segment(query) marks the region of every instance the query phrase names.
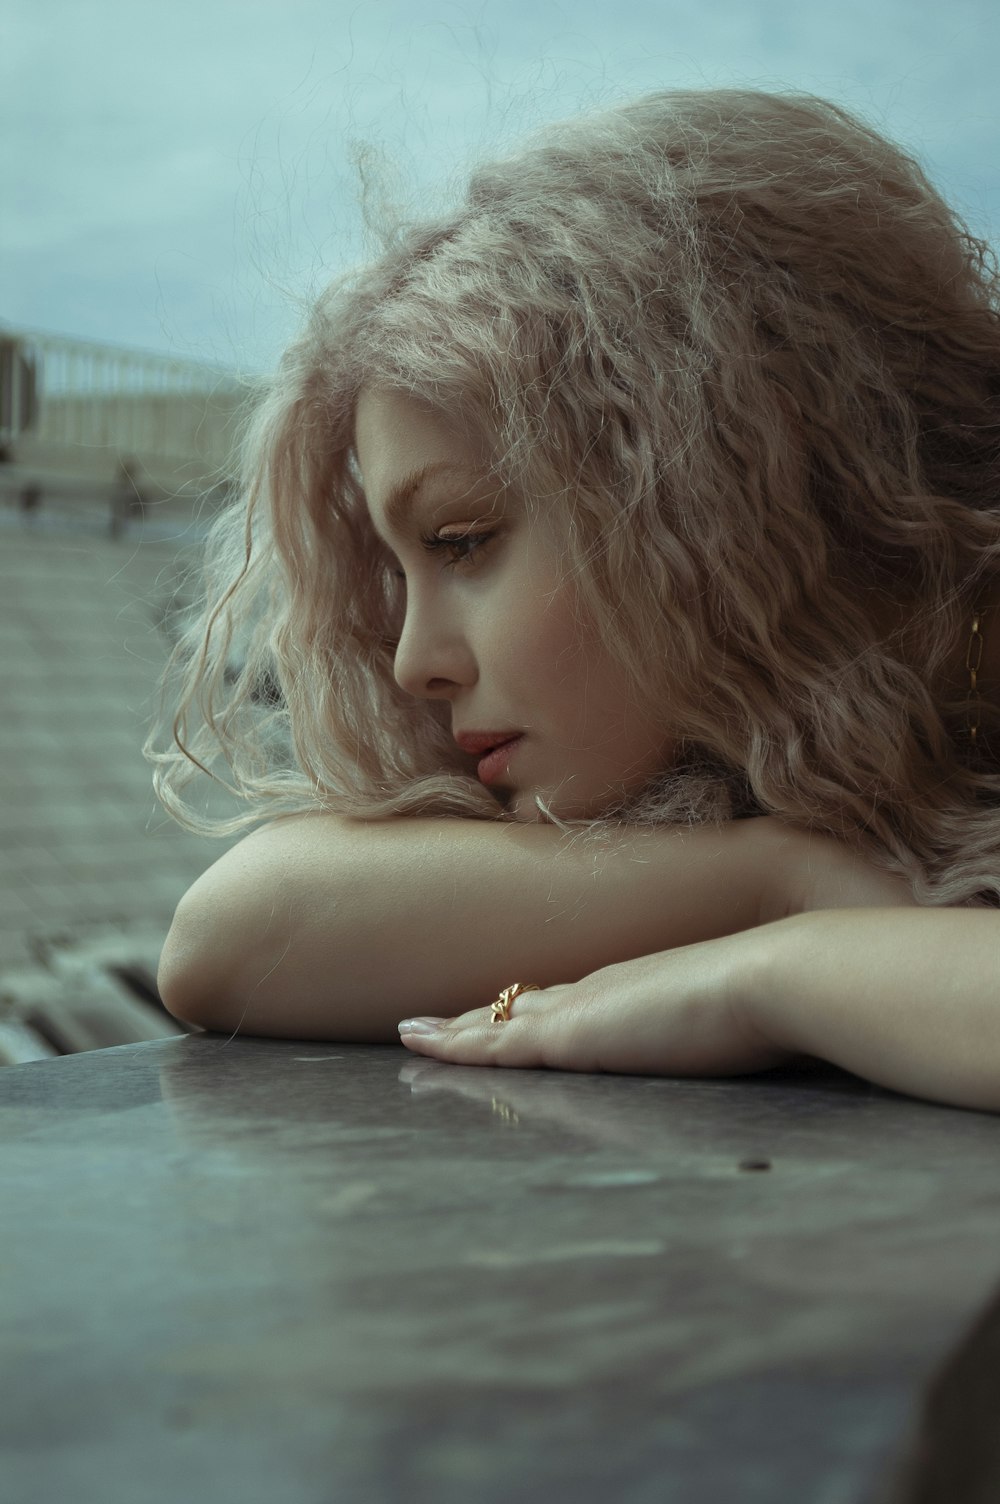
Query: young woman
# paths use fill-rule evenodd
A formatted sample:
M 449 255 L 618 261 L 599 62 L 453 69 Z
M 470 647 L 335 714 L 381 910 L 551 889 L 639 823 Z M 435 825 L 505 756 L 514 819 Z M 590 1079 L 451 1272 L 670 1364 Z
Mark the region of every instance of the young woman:
M 1000 1110 L 1000 354 L 998 279 L 986 245 L 972 238 L 910 158 L 838 107 L 809 97 L 726 91 L 658 94 L 545 131 L 521 153 L 477 170 L 453 215 L 387 233 L 380 260 L 335 282 L 286 356 L 247 437 L 243 499 L 219 522 L 210 552 L 207 610 L 174 657 L 182 681 L 172 746 L 156 753 L 158 790 L 168 810 L 198 829 L 184 785 L 220 765 L 248 811 L 223 832 L 268 820 L 213 865 L 182 900 L 164 950 L 160 987 L 172 1013 L 208 1028 L 287 1036 L 402 1043 L 445 1062 L 663 1074 L 735 1074 L 815 1055 L 896 1090 L 965 1106 Z

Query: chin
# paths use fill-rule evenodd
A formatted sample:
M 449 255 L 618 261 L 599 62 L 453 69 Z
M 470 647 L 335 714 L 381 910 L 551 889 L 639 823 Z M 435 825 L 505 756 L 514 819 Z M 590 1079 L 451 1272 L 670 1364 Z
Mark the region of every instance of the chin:
M 531 795 L 525 792 L 505 791 L 498 791 L 502 796 L 502 801 L 507 814 L 514 822 L 525 824 L 548 823 L 541 811 L 537 808 Z
M 507 811 L 517 823 L 550 825 L 552 821 L 537 806 L 530 792 L 511 793 L 506 803 Z M 541 791 L 541 797 L 555 819 L 571 821 L 594 818 L 600 811 L 593 811 L 579 800 L 560 799 L 557 793 L 548 793 Z
M 533 804 L 523 806 L 508 806 L 508 811 L 516 823 L 527 824 L 548 823 L 543 815 Z

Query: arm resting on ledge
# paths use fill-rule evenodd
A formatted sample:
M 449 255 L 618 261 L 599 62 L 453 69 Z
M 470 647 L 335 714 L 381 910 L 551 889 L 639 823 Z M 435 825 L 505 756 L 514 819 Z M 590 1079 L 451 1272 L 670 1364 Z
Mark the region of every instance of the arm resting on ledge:
M 233 847 L 194 884 L 179 904 L 159 968 L 160 993 L 173 1016 L 209 1029 L 275 1036 L 363 1042 L 398 1042 L 398 1020 L 421 1011 L 451 1016 L 495 997 L 501 987 L 520 980 L 545 986 L 574 979 L 614 961 L 749 928 L 788 910 L 774 892 L 774 874 L 803 838 L 767 818 L 693 829 L 630 829 L 598 849 L 566 837 L 552 826 L 437 818 L 363 822 L 323 814 L 276 820 Z
M 900 908 L 896 909 L 848 909 L 796 915 L 757 931 L 758 955 L 744 1004 L 750 1022 L 777 1047 L 818 1057 L 896 1091 L 952 1105 L 1000 1111 L 1000 911 L 963 908 Z

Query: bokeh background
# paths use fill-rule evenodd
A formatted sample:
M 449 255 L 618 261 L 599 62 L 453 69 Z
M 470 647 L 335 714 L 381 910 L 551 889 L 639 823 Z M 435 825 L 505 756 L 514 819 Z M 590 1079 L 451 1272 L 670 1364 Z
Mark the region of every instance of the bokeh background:
M 812 91 L 844 103 L 915 153 L 976 233 L 996 242 L 1000 216 L 1000 9 L 995 0 L 840 0 L 667 0 L 612 7 L 603 0 L 363 0 L 4 0 L 0 71 L 0 377 L 0 1062 L 113 1042 L 145 1027 L 177 1032 L 151 992 L 156 954 L 180 893 L 224 847 L 180 831 L 156 809 L 139 747 L 178 612 L 190 597 L 205 525 L 220 502 L 241 405 L 253 401 L 310 299 L 330 276 L 372 253 L 360 205 L 366 191 L 419 216 L 456 196 L 469 166 L 545 123 L 659 87 L 733 85 Z

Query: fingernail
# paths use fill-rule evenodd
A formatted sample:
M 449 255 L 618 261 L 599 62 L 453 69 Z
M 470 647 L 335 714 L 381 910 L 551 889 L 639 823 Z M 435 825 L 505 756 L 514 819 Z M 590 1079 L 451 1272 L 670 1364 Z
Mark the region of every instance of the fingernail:
M 410 1036 L 425 1037 L 437 1033 L 444 1021 L 443 1019 L 428 1017 L 420 1017 L 401 1021 L 398 1026 L 400 1036 Z

